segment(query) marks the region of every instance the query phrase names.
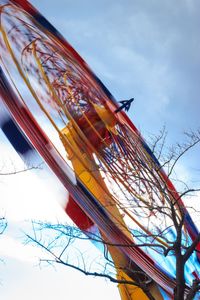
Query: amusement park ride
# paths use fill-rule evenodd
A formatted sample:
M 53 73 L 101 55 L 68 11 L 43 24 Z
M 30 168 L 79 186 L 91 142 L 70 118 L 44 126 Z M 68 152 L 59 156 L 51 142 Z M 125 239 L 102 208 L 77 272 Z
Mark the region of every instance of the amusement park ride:
M 133 233 L 136 229 L 148 237 L 152 236 L 153 228 L 159 230 L 155 224 L 161 224 L 162 217 L 158 211 L 153 212 L 151 207 L 164 206 L 168 209 L 173 198 L 182 203 L 178 193 L 136 128 L 106 88 L 77 53 L 58 32 L 27 0 L 0 0 L 0 94 L 1 106 L 4 103 L 9 113 L 1 119 L 1 128 L 22 158 L 26 161 L 26 154 L 36 150 L 70 193 L 66 202 L 65 211 L 77 226 L 86 234 L 94 232 L 101 236 L 107 247 L 116 268 L 117 279 L 135 282 L 135 285 L 120 284 L 119 289 L 122 300 L 137 299 L 149 299 L 146 293 L 139 286 L 138 282 L 145 282 L 155 299 L 173 299 L 173 291 L 176 283 L 173 275 L 168 272 L 155 258 L 157 253 L 153 255 L 143 248 L 132 246 L 137 243 Z M 185 207 L 185 217 L 184 231 L 188 239 L 194 240 L 198 232 Z M 167 246 L 165 240 L 155 235 L 154 239 L 161 245 Z

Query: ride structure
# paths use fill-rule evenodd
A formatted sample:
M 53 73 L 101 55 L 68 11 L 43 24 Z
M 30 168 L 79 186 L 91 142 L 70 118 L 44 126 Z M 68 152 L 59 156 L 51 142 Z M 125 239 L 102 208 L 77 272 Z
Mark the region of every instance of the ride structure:
M 179 207 L 184 207 L 179 195 L 172 183 L 134 125 L 125 113 L 121 111 L 115 99 L 78 54 L 65 40 L 59 33 L 28 1 L 16 0 L 0 0 L 0 20 L 1 28 L 0 45 L 1 49 L 0 90 L 1 100 L 6 106 L 10 114 L 1 120 L 1 128 L 20 155 L 25 160 L 28 153 L 34 150 L 43 158 L 69 192 L 66 202 L 65 211 L 78 227 L 87 235 L 94 232 L 102 238 L 103 243 L 109 252 L 116 268 L 116 275 L 119 280 L 132 281 L 136 285 L 118 284 L 122 300 L 149 299 L 149 292 L 153 295 L 155 299 L 173 299 L 173 291 L 176 285 L 174 274 L 161 265 L 164 256 L 154 250 L 150 251 L 137 246 L 138 239 L 134 232 L 140 232 L 149 243 L 153 238 L 159 245 L 168 246 L 167 241 L 159 234 L 163 229 L 163 214 L 167 216 L 173 202 L 177 202 L 176 215 L 181 214 Z M 195 240 L 198 233 L 197 229 L 185 207 L 185 217 L 184 232 L 188 240 Z M 173 221 L 166 217 L 169 228 Z M 163 207 L 161 214 L 155 207 Z M 196 249 L 200 249 L 199 243 Z

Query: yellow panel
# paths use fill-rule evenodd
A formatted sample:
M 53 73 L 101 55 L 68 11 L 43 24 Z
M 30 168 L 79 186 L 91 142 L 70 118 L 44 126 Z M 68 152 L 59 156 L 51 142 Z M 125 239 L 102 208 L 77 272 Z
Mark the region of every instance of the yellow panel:
M 60 136 L 61 140 L 64 145 L 69 159 L 71 160 L 75 173 L 90 191 L 107 210 L 110 214 L 113 220 L 124 233 L 132 240 L 132 237 L 124 222 L 123 218 L 118 209 L 113 198 L 110 196 L 106 186 L 103 180 L 96 164 L 92 156 L 83 151 L 83 146 L 81 143 L 81 138 L 77 134 L 72 125 L 69 122 L 68 126 L 63 129 Z M 148 300 L 148 298 L 141 289 L 133 285 L 119 284 L 118 286 L 121 297 L 122 300 Z M 112 246 L 108 246 L 108 249 L 111 256 L 115 265 L 116 269 L 121 269 L 125 268 L 127 263 L 122 253 L 116 247 Z M 163 300 L 163 299 L 156 285 L 157 284 L 152 283 L 151 291 L 154 296 L 156 300 Z M 129 281 L 133 281 L 123 271 L 117 271 L 117 277 L 119 280 L 124 279 Z M 99 112 L 106 123 L 108 117 L 104 111 Z M 112 122 L 106 125 L 112 126 L 114 122 L 112 119 Z M 105 237 L 104 237 L 102 233 L 102 238 L 106 241 Z

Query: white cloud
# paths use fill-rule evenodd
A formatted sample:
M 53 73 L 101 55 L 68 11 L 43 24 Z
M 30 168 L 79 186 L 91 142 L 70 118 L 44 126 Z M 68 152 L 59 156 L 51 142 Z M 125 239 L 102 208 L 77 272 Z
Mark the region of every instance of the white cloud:
M 119 99 L 128 96 L 133 96 L 137 99 L 134 105 L 134 119 L 136 123 L 152 132 L 162 127 L 163 123 L 167 123 L 174 136 L 185 126 L 193 127 L 199 124 L 199 100 L 200 88 L 198 79 L 200 67 L 199 54 L 200 45 L 199 32 L 200 25 L 199 10 L 199 2 L 191 0 L 179 1 L 174 6 L 174 1 L 154 1 L 139 0 L 115 1 L 69 0 L 45 1 L 31 0 L 33 4 L 42 9 L 47 18 L 54 21 L 55 26 L 59 25 L 59 29 L 81 54 L 90 59 L 93 69 L 104 82 Z M 57 209 L 53 202 L 58 195 L 52 191 L 53 182 L 46 179 L 47 189 L 43 187 L 39 179 L 33 174 L 26 173 L 24 177 L 20 175 L 8 178 L 0 178 L 1 199 L 10 219 L 15 220 L 21 220 L 25 218 L 54 218 Z M 85 277 L 78 281 L 74 280 L 74 288 L 71 283 L 71 277 L 67 281 L 62 272 L 63 285 L 55 288 L 53 296 L 49 291 L 59 277 L 54 278 L 44 292 L 45 275 L 41 280 L 41 286 L 38 280 L 33 278 L 33 282 L 23 279 L 13 292 L 13 285 L 3 294 L 3 299 L 8 300 L 15 298 L 26 299 L 55 299 L 59 295 L 59 299 L 66 298 L 66 290 L 72 286 L 71 299 L 85 299 L 110 298 L 117 299 L 113 292 L 109 298 L 102 286 L 103 295 L 97 292 L 98 282 L 92 282 L 83 293 L 86 283 Z M 179 168 L 176 172 L 181 174 L 182 179 L 187 180 L 190 176 L 184 166 Z M 3 240 L 10 247 L 15 247 L 15 242 Z M 22 272 L 20 268 L 9 271 L 16 274 Z M 16 163 L 16 155 L 13 151 L 10 157 Z M 199 162 L 199 153 L 197 152 L 195 161 Z M 26 285 L 32 288 L 32 293 L 26 289 Z M 91 286 L 94 287 L 95 293 L 91 294 Z M 59 190 L 59 195 L 64 196 Z M 66 281 L 70 283 L 66 287 Z M 35 295 L 37 288 L 39 293 Z
M 48 177 L 48 182 L 43 183 L 36 175 L 28 171 L 23 174 L 23 173 L 15 175 L 7 176 L 6 181 L 4 178 L 4 183 L 1 183 L 1 199 L 0 201 L 1 205 L 4 209 L 6 217 L 10 220 L 16 221 L 25 220 L 32 220 L 30 219 L 39 220 L 63 220 L 67 218 L 63 210 L 57 202 L 57 199 L 68 198 L 68 193 L 64 189 L 59 192 L 59 190 L 56 190 L 56 183 Z
M 0 257 L 5 259 L 9 258 L 13 258 L 22 261 L 32 263 L 34 263 L 38 262 L 38 258 L 42 256 L 42 253 L 44 256 L 44 253 L 38 247 L 34 247 L 30 245 L 23 245 L 20 241 L 16 240 L 16 238 L 11 237 L 4 234 L 0 239 Z
M 5 210 L 5 214 L 8 219 L 18 221 L 26 219 L 45 220 L 54 220 L 66 221 L 67 217 L 60 205 L 58 203 L 65 202 L 66 204 L 68 197 L 68 193 L 65 189 L 54 176 L 47 172 L 45 166 L 40 170 L 26 171 L 19 174 L 0 176 L 0 188 L 1 194 L 0 203 L 1 209 Z M 11 146 L 1 141 L 1 159 L 0 161 L 1 173 L 13 172 L 26 169 L 26 167 Z

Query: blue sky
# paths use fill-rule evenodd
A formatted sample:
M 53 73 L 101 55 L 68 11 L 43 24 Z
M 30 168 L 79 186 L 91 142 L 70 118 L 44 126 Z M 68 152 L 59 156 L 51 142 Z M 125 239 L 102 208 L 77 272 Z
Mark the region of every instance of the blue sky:
M 32 0 L 31 2 L 64 36 L 68 41 L 79 53 L 108 88 L 117 100 L 126 98 L 135 97 L 135 101 L 131 108 L 129 115 L 135 124 L 142 132 L 144 136 L 148 137 L 150 133 L 157 133 L 165 125 L 168 132 L 168 144 L 183 140 L 183 130 L 200 128 L 199 114 L 200 108 L 200 87 L 199 83 L 200 65 L 200 37 L 199 33 L 200 23 L 199 15 L 200 5 L 199 0 L 179 0 L 175 2 L 171 0 L 116 0 L 103 1 L 91 0 L 58 0 L 54 1 L 44 0 Z M 69 297 L 74 300 L 83 299 L 118 299 L 117 289 L 112 285 L 102 280 L 96 279 L 87 279 L 79 274 L 60 267 L 56 270 L 43 268 L 40 272 L 30 257 L 23 259 L 16 248 L 13 252 L 7 249 L 15 248 L 16 236 L 21 236 L 20 225 L 23 218 L 42 217 L 47 213 L 45 206 L 50 196 L 52 202 L 61 188 L 51 192 L 47 191 L 45 183 L 41 186 L 38 178 L 33 173 L 22 177 L 18 176 L 10 178 L 0 177 L 0 191 L 10 219 L 10 223 L 7 234 L 0 239 L 8 248 L 2 251 L 5 264 L 0 264 L 1 274 L 0 280 L 2 284 L 0 291 L 4 300 L 19 299 L 45 299 L 52 300 L 57 297 L 61 300 Z M 199 180 L 200 165 L 199 160 L 199 148 L 196 148 L 180 163 L 177 171 L 184 180 Z M 20 167 L 20 162 L 1 135 L 1 166 L 12 168 L 11 161 Z M 48 214 L 52 217 L 56 207 L 52 204 L 48 210 Z M 37 191 L 32 192 L 31 200 L 27 203 L 33 183 Z M 42 201 L 44 203 L 39 214 L 37 210 Z M 9 188 L 11 185 L 15 191 L 15 196 Z M 19 252 L 23 253 L 24 249 L 19 247 Z M 27 190 L 22 184 L 22 180 L 26 184 Z M 19 211 L 17 207 L 21 207 L 21 216 Z M 16 192 L 16 183 L 19 187 Z
M 199 79 L 200 63 L 200 37 L 199 33 L 200 21 L 198 15 L 200 4 L 197 0 L 178 0 L 175 5 L 173 1 L 143 0 L 93 1 L 89 0 L 83 1 L 79 0 L 73 1 L 52 1 L 50 5 L 47 1 L 36 1 L 31 1 L 57 28 L 80 54 L 108 88 L 117 100 L 135 96 L 136 100 L 130 111 L 129 115 L 135 124 L 142 132 L 146 138 L 152 133 L 156 133 L 165 125 L 168 132 L 168 144 L 183 141 L 183 132 L 190 129 L 195 130 L 200 127 L 199 115 L 200 103 L 199 99 L 200 91 Z M 197 153 L 193 152 L 185 163 L 192 173 L 198 176 L 197 165 Z

